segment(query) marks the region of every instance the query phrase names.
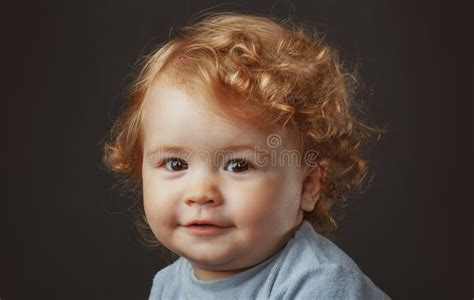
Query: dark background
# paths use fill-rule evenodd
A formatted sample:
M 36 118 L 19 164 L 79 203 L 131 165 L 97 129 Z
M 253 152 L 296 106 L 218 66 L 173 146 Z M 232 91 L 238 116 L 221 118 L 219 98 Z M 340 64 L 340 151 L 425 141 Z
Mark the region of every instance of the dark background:
M 2 199 L 1 229 L 0 299 L 145 299 L 148 295 L 153 275 L 166 264 L 159 253 L 146 251 L 137 244 L 132 235 L 130 217 L 120 209 L 127 201 L 112 189 L 114 179 L 101 168 L 103 140 L 124 101 L 122 93 L 127 83 L 138 55 L 156 43 L 166 40 L 170 28 L 182 25 L 198 12 L 217 5 L 219 1 L 115 1 L 12 1 L 3 4 L 2 98 L 8 101 L 6 151 L 3 156 L 7 167 L 7 197 Z M 350 64 L 357 64 L 363 83 L 358 98 L 364 102 L 368 118 L 375 124 L 391 130 L 371 149 L 371 169 L 376 178 L 366 194 L 352 200 L 339 232 L 337 243 L 381 289 L 395 299 L 471 299 L 474 295 L 472 291 L 472 59 L 472 6 L 471 2 L 411 1 L 296 1 L 239 1 L 217 6 L 213 10 L 236 10 L 269 14 L 313 25 L 327 34 L 326 40 L 340 50 L 342 57 Z

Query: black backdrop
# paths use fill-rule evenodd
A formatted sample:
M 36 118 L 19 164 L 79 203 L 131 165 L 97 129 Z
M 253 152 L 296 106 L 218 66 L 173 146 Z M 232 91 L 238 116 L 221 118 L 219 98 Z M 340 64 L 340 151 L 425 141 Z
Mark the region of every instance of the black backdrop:
M 125 200 L 111 189 L 114 179 L 100 167 L 102 142 L 124 100 L 122 94 L 137 56 L 142 50 L 166 39 L 170 28 L 182 25 L 197 12 L 217 5 L 218 1 L 117 1 L 20 1 L 3 4 L 2 99 L 8 101 L 6 151 L 3 156 L 7 167 L 7 199 L 2 198 L 1 272 L 0 299 L 142 299 L 147 298 L 153 274 L 166 264 L 158 253 L 145 251 L 132 239 L 130 218 L 119 210 Z M 391 130 L 371 149 L 371 166 L 375 179 L 368 192 L 352 201 L 340 230 L 337 242 L 378 286 L 395 299 L 472 299 L 472 164 L 472 61 L 472 6 L 438 1 L 407 2 L 371 0 L 363 1 L 272 1 L 236 1 L 213 9 L 254 11 L 284 18 L 291 14 L 295 21 L 312 24 L 327 34 L 327 41 L 339 49 L 344 59 L 357 64 L 364 84 L 359 95 L 372 122 Z

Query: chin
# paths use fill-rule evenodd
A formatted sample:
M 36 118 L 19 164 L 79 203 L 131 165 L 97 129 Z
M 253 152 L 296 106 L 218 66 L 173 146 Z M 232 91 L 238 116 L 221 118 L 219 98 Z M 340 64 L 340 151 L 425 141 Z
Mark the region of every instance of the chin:
M 217 270 L 224 265 L 228 264 L 231 260 L 231 258 L 227 256 L 223 257 L 214 253 L 203 253 L 205 254 L 199 253 L 183 253 L 182 257 L 183 256 L 193 263 L 203 267 L 208 267 Z

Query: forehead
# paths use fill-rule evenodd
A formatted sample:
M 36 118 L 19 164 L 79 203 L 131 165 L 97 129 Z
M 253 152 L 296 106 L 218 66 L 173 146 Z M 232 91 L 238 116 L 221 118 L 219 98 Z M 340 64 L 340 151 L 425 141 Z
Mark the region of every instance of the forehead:
M 173 84 L 164 80 L 156 80 L 145 96 L 142 114 L 145 148 L 158 143 L 168 143 L 185 144 L 190 147 L 225 146 L 229 144 L 246 143 L 266 147 L 268 143 L 268 139 L 271 134 L 280 136 L 281 140 L 288 138 L 285 130 L 263 130 L 254 125 L 226 118 L 210 108 L 207 94 L 196 89 L 191 89 Z

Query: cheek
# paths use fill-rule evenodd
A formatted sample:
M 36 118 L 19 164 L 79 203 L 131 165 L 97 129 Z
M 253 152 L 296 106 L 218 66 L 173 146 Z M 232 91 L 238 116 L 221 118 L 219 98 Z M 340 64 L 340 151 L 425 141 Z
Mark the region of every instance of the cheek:
M 245 196 L 239 197 L 235 195 L 237 197 L 236 203 L 232 205 L 232 211 L 237 223 L 241 223 L 243 225 L 250 226 L 258 224 L 262 222 L 266 219 L 271 215 L 271 203 L 269 200 L 270 198 L 268 194 L 260 192 L 253 192 L 250 194 Z
M 175 210 L 173 206 L 176 201 L 174 201 L 173 192 L 173 184 L 160 184 L 160 182 L 151 178 L 143 177 L 143 198 L 145 214 L 149 224 L 154 231 L 158 228 L 167 224 L 172 224 L 175 219 Z
M 248 226 L 264 228 L 272 226 L 281 226 L 285 228 L 292 225 L 299 209 L 299 199 L 298 184 L 289 178 L 281 174 L 278 176 L 273 176 L 254 182 L 250 185 L 243 187 L 235 186 L 231 194 L 233 198 L 232 205 L 233 214 L 236 219 L 235 222 L 239 223 L 243 226 Z
M 275 206 L 279 206 L 279 196 L 280 190 L 274 187 L 281 185 L 278 177 L 265 177 L 245 185 L 234 185 L 230 194 L 233 200 L 231 202 L 230 200 L 232 213 L 236 219 L 235 221 L 243 226 L 263 226 L 273 216 Z

